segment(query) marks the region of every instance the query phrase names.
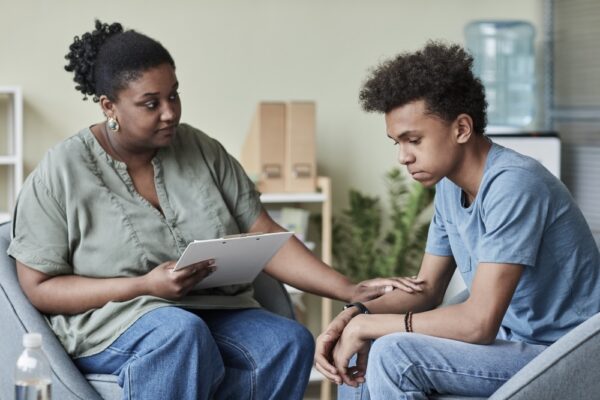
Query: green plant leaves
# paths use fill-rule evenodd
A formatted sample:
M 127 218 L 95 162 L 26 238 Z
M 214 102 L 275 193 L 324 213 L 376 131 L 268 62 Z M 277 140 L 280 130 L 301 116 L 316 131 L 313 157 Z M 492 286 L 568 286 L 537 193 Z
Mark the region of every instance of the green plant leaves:
M 333 235 L 333 247 L 334 267 L 346 275 L 358 281 L 383 276 L 412 276 L 418 272 L 426 242 L 429 224 L 433 211 L 434 190 L 423 186 L 415 182 L 407 182 L 407 178 L 397 167 L 387 173 L 385 177 L 389 199 L 389 210 L 387 214 L 382 207 L 378 197 L 365 195 L 351 188 L 349 195 L 350 207 L 334 218 Z

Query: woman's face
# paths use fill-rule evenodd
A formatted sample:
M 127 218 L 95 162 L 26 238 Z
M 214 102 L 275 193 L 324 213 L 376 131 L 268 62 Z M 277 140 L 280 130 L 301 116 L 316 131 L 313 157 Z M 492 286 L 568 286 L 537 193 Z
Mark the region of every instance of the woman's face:
M 103 104 L 106 115 L 116 117 L 120 128 L 114 137 L 118 138 L 120 144 L 132 150 L 151 150 L 169 145 L 174 135 L 181 116 L 181 105 L 178 93 L 178 82 L 173 68 L 170 64 L 165 63 L 146 71 L 137 79 L 129 83 L 126 88 L 118 92 L 116 102 L 105 100 Z

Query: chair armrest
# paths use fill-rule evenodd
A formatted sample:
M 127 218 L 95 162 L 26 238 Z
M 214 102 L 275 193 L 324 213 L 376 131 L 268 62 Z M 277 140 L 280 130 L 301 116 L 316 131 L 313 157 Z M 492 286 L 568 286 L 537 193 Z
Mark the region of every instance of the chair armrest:
M 469 296 L 469 292 L 466 288 L 464 290 L 455 295 L 442 303 L 442 306 L 457 304 L 461 303 L 467 300 Z
M 293 306 L 289 295 L 282 283 L 263 272 L 262 271 L 253 283 L 254 291 L 254 298 L 267 310 L 290 319 L 295 319 Z
M 571 331 L 541 353 L 494 393 L 490 400 L 510 399 L 515 400 L 582 399 L 597 398 L 600 392 L 600 373 L 598 367 L 598 359 L 600 355 L 600 312 Z
M 5 253 L 10 242 L 10 223 L 0 224 L 0 321 L 2 321 L 2 339 L 0 343 L 0 360 L 6 363 L 5 367 L 9 370 L 22 350 L 21 342 L 23 334 L 27 332 L 40 332 L 43 337 L 43 349 L 50 361 L 53 374 L 53 393 L 54 397 L 63 399 L 100 400 L 99 396 L 88 383 L 76 367 L 50 328 L 46 320 L 33 306 L 22 291 L 16 275 L 15 261 Z M 0 377 L 0 399 L 12 398 L 14 389 L 13 374 L 4 372 Z

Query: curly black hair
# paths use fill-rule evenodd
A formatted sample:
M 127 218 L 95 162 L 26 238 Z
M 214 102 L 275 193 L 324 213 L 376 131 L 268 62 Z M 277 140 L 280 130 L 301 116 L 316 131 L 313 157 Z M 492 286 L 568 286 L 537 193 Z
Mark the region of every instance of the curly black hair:
M 424 100 L 428 112 L 448 122 L 452 122 L 462 113 L 468 114 L 473 119 L 474 131 L 478 134 L 483 134 L 487 123 L 486 110 L 487 106 L 484 88 L 480 80 L 474 76 L 472 71 L 473 57 L 459 45 L 447 45 L 441 42 L 429 41 L 421 51 L 402 53 L 393 59 L 385 61 L 372 70 L 360 92 L 359 98 L 364 110 L 385 113 L 414 101 Z
M 98 103 L 100 96 L 105 95 L 113 102 L 117 99 L 119 91 L 125 88 L 128 83 L 139 78 L 144 71 L 168 62 L 175 69 L 175 64 L 170 54 L 159 42 L 133 30 L 125 31 L 120 23 L 107 24 L 95 19 L 95 31 L 87 32 L 79 37 L 75 36 L 73 43 L 69 47 L 69 51 L 65 58 L 69 61 L 64 70 L 74 73 L 75 89 L 84 94 L 84 101 L 89 96 L 93 96 L 93 101 Z

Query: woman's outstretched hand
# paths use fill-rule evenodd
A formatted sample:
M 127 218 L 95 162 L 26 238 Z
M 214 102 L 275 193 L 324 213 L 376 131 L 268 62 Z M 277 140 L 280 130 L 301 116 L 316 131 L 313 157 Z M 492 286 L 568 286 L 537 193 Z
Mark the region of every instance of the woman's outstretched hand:
M 188 266 L 182 269 L 175 271 L 176 261 L 169 261 L 159 265 L 145 275 L 145 283 L 150 295 L 166 299 L 173 300 L 179 299 L 184 296 L 198 283 L 214 272 L 216 269 L 215 260 L 212 259 L 199 262 Z
M 376 278 L 363 281 L 355 285 L 354 290 L 351 296 L 351 302 L 363 302 L 374 299 L 394 290 L 401 290 L 408 293 L 414 293 L 423 291 L 422 285 L 425 281 L 414 276 L 412 277 Z

